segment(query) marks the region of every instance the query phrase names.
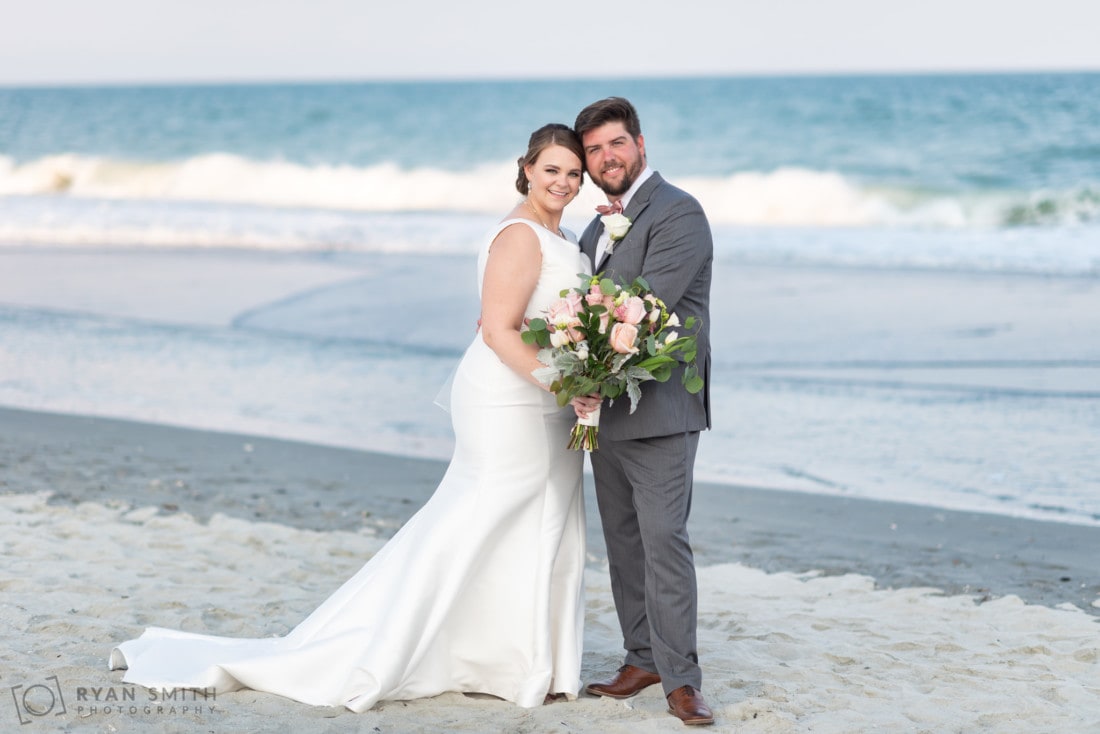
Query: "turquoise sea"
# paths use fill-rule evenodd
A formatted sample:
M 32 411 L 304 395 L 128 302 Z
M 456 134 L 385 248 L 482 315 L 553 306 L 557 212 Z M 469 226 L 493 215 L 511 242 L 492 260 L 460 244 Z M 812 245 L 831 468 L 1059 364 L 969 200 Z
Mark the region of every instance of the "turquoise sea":
M 715 226 L 883 227 L 964 231 L 1098 226 L 1100 215 L 1100 74 L 1004 76 L 911 76 L 593 81 L 0 89 L 0 237 L 9 242 L 260 245 L 358 250 L 376 248 L 378 226 L 386 228 L 386 248 L 425 249 L 422 232 L 391 217 L 404 212 L 492 216 L 511 201 L 506 175 L 529 131 L 550 119 L 569 122 L 587 101 L 613 93 L 630 97 L 642 111 L 653 165 L 671 179 L 683 182 L 703 201 Z M 1066 242 L 1059 253 L 1036 241 L 1032 255 L 997 265 L 997 245 L 959 245 L 970 250 L 922 256 L 982 266 L 1093 272 L 1096 264 Z M 441 233 L 430 246 L 462 251 L 468 231 L 460 227 L 453 234 Z M 863 252 L 861 259 L 895 261 L 900 253 Z M 807 250 L 790 256 L 827 260 L 840 254 Z M 728 254 L 742 247 L 727 236 L 720 244 Z M 737 253 L 766 259 L 767 252 Z
M 716 425 L 701 449 L 700 474 L 708 478 L 1100 524 L 1100 337 L 1092 313 L 1100 313 L 1100 73 L 232 85 L 214 86 L 0 88 L 0 404 L 269 434 L 443 458 L 450 450 L 447 418 L 430 403 L 469 337 L 476 312 L 472 261 L 483 234 L 514 202 L 514 164 L 531 130 L 548 121 L 571 122 L 582 105 L 609 94 L 628 96 L 640 110 L 651 166 L 698 197 L 712 221 L 716 248 Z M 601 197 L 590 183 L 566 213 L 565 224 L 579 231 Z M 1053 298 L 1065 311 L 1042 311 Z

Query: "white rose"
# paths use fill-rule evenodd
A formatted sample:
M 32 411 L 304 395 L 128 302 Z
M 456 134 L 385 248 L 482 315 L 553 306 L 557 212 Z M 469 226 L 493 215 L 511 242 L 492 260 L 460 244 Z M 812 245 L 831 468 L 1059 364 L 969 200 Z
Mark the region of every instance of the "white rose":
M 626 235 L 632 224 L 630 219 L 620 213 L 601 216 L 601 221 L 608 232 L 612 242 L 616 242 L 622 240 Z

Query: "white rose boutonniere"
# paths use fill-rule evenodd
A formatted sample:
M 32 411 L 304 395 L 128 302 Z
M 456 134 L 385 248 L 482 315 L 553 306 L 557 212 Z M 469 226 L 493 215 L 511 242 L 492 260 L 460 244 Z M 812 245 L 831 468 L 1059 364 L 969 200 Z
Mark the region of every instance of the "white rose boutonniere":
M 609 241 L 606 251 L 609 255 L 613 248 L 614 244 L 620 241 L 625 237 L 632 225 L 632 221 L 620 212 L 601 216 L 601 221 L 609 234 Z

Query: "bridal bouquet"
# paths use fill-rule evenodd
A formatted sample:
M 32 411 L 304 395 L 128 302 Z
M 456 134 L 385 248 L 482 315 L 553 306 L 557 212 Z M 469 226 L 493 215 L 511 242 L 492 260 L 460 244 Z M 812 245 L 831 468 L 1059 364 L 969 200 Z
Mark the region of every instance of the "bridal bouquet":
M 522 336 L 525 343 L 539 345 L 538 359 L 546 366 L 533 372 L 535 377 L 549 386 L 561 407 L 578 396 L 596 394 L 614 400 L 625 392 L 630 400 L 632 414 L 641 398 L 640 383 L 650 380 L 666 382 L 677 365 L 684 363 L 683 384 L 689 393 L 698 393 L 704 385 L 695 364 L 697 346 L 694 334 L 679 335 L 677 326 L 689 331 L 696 325 L 693 316 L 681 322 L 652 291 L 644 279 L 638 278 L 627 287 L 597 275 L 582 275 L 581 287 L 563 290 L 559 298 L 546 309 L 546 318 L 532 318 Z M 597 450 L 598 410 L 585 419 L 579 419 L 571 433 L 569 449 Z

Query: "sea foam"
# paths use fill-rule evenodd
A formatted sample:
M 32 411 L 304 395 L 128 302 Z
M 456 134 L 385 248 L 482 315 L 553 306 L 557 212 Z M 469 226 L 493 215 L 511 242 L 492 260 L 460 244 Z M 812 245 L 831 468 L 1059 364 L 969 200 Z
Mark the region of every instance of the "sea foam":
M 217 202 L 284 208 L 291 207 L 370 212 L 442 212 L 498 214 L 515 205 L 514 164 L 496 162 L 458 171 L 429 167 L 405 168 L 389 162 L 366 166 L 338 165 L 308 165 L 279 160 L 259 161 L 228 153 L 210 153 L 173 161 L 145 161 L 71 154 L 51 155 L 20 163 L 9 157 L 0 157 L 0 195 L 63 197 L 114 200 Z M 905 226 L 952 228 L 1070 225 L 1100 221 L 1100 191 L 1087 186 L 1066 190 L 1011 191 L 994 189 L 960 192 L 918 190 L 910 187 L 866 184 L 836 172 L 783 166 L 772 171 L 740 171 L 718 176 L 667 177 L 699 198 L 713 223 L 734 225 L 832 227 Z M 582 191 L 574 208 L 589 211 L 603 196 L 590 182 Z

